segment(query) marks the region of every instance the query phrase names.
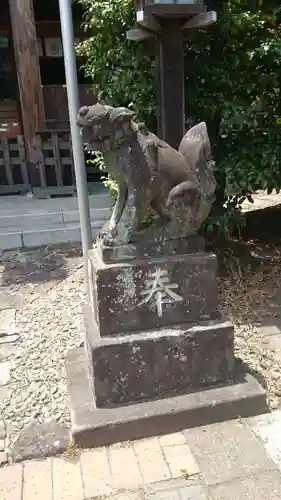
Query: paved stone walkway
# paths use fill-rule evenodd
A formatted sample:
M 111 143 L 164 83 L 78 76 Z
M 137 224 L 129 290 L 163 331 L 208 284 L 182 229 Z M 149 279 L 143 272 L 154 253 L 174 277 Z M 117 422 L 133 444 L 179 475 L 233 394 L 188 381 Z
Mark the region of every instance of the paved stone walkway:
M 274 413 L 244 420 L 240 419 L 186 430 L 175 434 L 91 450 L 80 451 L 71 446 L 64 456 L 6 466 L 0 469 L 0 500 L 83 500 L 87 499 L 120 500 L 281 500 L 281 412 Z
M 244 203 L 243 202 L 242 209 L 243 212 L 247 212 L 255 210 L 263 210 L 263 209 L 279 205 L 281 205 L 281 193 L 279 193 L 273 192 L 273 193 L 269 195 L 264 191 L 258 191 L 253 195 L 254 203 L 250 203 L 247 199 Z

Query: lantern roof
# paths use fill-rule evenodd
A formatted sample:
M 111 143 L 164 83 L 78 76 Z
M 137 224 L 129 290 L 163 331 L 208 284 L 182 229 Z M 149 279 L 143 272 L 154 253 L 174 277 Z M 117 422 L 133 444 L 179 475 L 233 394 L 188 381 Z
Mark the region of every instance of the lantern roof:
M 153 15 L 157 17 L 185 17 L 187 18 L 201 13 L 206 12 L 207 8 L 205 5 L 203 0 L 136 0 L 136 8 L 137 12 L 144 12 Z

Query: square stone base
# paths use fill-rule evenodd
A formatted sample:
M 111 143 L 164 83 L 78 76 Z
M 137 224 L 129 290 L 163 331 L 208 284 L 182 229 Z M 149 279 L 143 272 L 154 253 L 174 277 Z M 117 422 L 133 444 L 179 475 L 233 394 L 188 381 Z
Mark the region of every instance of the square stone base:
M 72 436 L 77 444 L 83 448 L 98 447 L 124 441 L 133 440 L 176 432 L 192 427 L 220 422 L 241 417 L 247 417 L 265 413 L 268 411 L 265 391 L 252 375 L 236 371 L 232 382 L 222 386 L 220 385 L 200 391 L 193 391 L 188 394 L 146 402 L 114 408 L 108 408 L 96 409 L 89 370 L 84 347 L 68 351 L 66 365 Z
M 202 253 L 205 249 L 205 243 L 204 238 L 198 235 L 195 235 L 185 239 L 168 240 L 160 242 L 156 240 L 150 241 L 140 241 L 135 244 L 129 244 L 120 246 L 106 247 L 102 243 L 98 244 L 98 249 L 103 261 L 107 263 L 118 262 L 127 262 L 131 260 L 139 260 L 163 257 L 178 255 L 183 255 L 193 253 Z
M 92 374 L 96 407 L 110 407 L 145 400 L 171 396 L 177 394 L 227 381 L 231 378 L 234 365 L 233 345 L 234 331 L 232 324 L 228 321 L 217 320 L 203 322 L 195 325 L 185 324 L 155 330 L 143 331 L 135 334 L 112 337 L 100 337 L 97 326 L 91 321 L 91 316 L 87 307 L 84 318 L 89 361 Z
M 171 255 L 163 257 L 137 259 L 127 262 L 105 263 L 98 248 L 94 248 L 89 254 L 91 301 L 94 316 L 101 336 L 112 336 L 174 325 L 184 323 L 201 321 L 213 318 L 217 310 L 217 294 L 216 277 L 217 261 L 215 255 L 202 252 L 186 254 Z

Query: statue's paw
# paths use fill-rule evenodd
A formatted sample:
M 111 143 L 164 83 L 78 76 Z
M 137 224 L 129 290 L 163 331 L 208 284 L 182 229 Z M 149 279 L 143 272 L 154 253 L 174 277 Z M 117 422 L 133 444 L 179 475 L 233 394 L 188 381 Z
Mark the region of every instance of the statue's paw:
M 107 229 L 102 228 L 102 229 L 99 233 L 98 238 L 103 241 L 101 242 L 106 246 L 112 246 L 115 244 L 116 238 L 116 229 L 111 230 L 106 228 Z
M 107 237 L 110 239 L 114 237 L 116 233 L 116 227 L 113 227 L 110 223 L 110 221 L 109 221 L 105 223 L 99 231 L 98 234 L 98 238 L 103 239 L 106 237 Z
M 113 235 L 109 233 L 107 233 L 107 234 L 103 236 L 103 244 L 106 246 L 113 246 L 115 245 L 115 241 L 116 241 Z
M 103 228 L 99 230 L 97 234 L 97 238 L 99 239 L 103 239 L 105 237 L 106 233 L 107 232 L 103 230 Z

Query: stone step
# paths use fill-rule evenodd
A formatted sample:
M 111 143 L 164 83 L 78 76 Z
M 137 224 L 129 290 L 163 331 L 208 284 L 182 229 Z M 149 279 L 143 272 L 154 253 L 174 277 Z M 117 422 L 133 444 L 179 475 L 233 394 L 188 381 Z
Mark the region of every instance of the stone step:
M 0 251 L 5 250 L 26 247 L 34 247 L 49 244 L 54 244 L 81 240 L 78 204 L 77 198 L 31 199 L 26 196 L 14 196 L 7 198 L 0 198 Z M 100 186 L 98 192 L 89 196 L 90 213 L 94 240 L 98 230 L 109 217 L 111 212 L 111 208 L 113 202 L 104 188 Z
M 57 212 L 61 210 L 78 210 L 78 202 L 77 197 L 64 197 L 48 199 L 33 199 L 27 196 L 19 196 L 1 197 L 0 195 L 0 214 L 11 215 L 37 213 L 42 213 Z M 96 193 L 89 196 L 89 203 L 91 208 L 106 208 L 112 204 L 112 200 L 109 196 L 107 190 L 101 187 L 99 192 Z
M 59 225 L 71 223 L 79 223 L 79 213 L 78 209 L 68 210 L 63 209 L 59 211 L 50 211 L 42 213 L 35 213 L 8 215 L 0 216 L 0 233 L 23 231 L 27 230 L 40 229 L 44 228 L 49 229 L 54 228 Z M 109 217 L 110 213 L 110 207 L 100 208 L 92 207 L 90 210 L 91 220 L 94 222 L 98 220 L 103 221 Z
M 70 224 L 59 224 L 52 228 L 48 228 L 20 231 L 22 230 L 16 230 L 13 232 L 0 232 L 0 251 L 6 250 L 37 247 L 52 244 L 56 244 L 70 242 L 76 242 L 81 241 L 80 225 L 78 223 Z M 92 230 L 93 240 L 95 239 L 98 231 L 101 227 L 104 221 L 100 219 L 92 222 Z

